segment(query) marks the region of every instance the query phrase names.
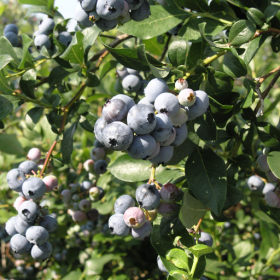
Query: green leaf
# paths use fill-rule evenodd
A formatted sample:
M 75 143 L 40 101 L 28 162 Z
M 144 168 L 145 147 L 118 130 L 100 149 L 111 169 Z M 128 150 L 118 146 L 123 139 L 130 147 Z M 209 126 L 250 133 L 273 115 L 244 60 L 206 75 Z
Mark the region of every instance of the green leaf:
M 151 16 L 147 19 L 143 21 L 139 22 L 131 21 L 123 25 L 118 27 L 118 30 L 124 33 L 130 34 L 140 38 L 141 39 L 148 39 L 162 34 L 166 32 L 179 24 L 184 20 L 191 16 L 191 14 L 181 9 L 174 5 L 170 6 L 152 5 L 150 6 L 151 12 Z
M 118 63 L 118 61 L 114 60 L 109 60 L 111 61 L 107 61 L 103 66 L 100 72 L 100 81 L 104 78 L 106 74 L 110 72 L 111 70 L 116 68 L 116 66 Z
M 176 267 L 188 270 L 189 272 L 188 258 L 187 254 L 181 249 L 175 249 L 177 248 L 169 250 L 166 254 L 166 259 L 168 260 L 176 266 Z
M 10 55 L 13 59 L 15 61 L 11 61 L 11 65 L 15 68 L 19 65 L 20 61 L 17 56 L 15 51 L 11 44 L 7 39 L 6 37 L 2 36 L 0 39 L 0 55 L 6 54 Z
M 249 154 L 252 154 L 252 146 L 254 134 L 254 125 L 251 125 L 249 129 L 248 130 L 242 129 L 241 132 L 241 140 L 243 145 L 245 149 L 245 152 Z
M 26 71 L 22 76 L 20 80 L 20 87 L 22 91 L 24 94 L 32 99 L 36 99 L 34 93 L 34 88 L 36 80 L 37 73 L 36 72 L 34 69 L 29 69 L 31 70 Z
M 201 139 L 205 141 L 216 141 L 217 137 L 217 133 L 216 126 L 215 122 L 211 114 L 211 112 L 207 112 L 207 113 L 195 119 L 195 121 L 194 128 L 196 133 L 199 137 Z
M 158 68 L 152 65 L 147 58 L 145 50 L 145 45 L 141 44 L 143 45 L 138 46 L 137 49 L 137 54 L 138 58 L 142 61 L 144 61 L 149 65 L 150 69 L 155 77 L 158 78 L 165 78 L 169 73 L 171 69 L 172 68 L 166 67 Z
M 271 21 L 276 14 L 277 14 L 280 9 L 280 6 L 274 5 L 268 5 L 265 10 L 264 13 L 264 17 L 265 15 L 266 21 L 267 23 Z
M 82 32 L 82 33 L 84 36 L 83 40 L 84 56 L 85 61 L 88 61 L 88 54 L 89 52 L 100 32 L 100 30 L 95 24 L 94 26 L 89 28 L 85 28 Z
M 1 135 L 0 133 L 0 151 L 7 154 L 18 155 L 22 156 L 26 155 L 20 143 L 17 139 L 16 135 L 10 134 L 6 134 L 2 133 Z
M 37 13 L 42 13 L 47 15 L 51 17 L 54 17 L 56 13 L 61 16 L 58 12 L 54 10 L 54 11 L 50 9 L 46 6 L 30 6 L 28 9 L 27 14 L 26 12 L 25 19 L 27 19 L 31 15 Z
M 206 245 L 202 244 L 197 244 L 189 248 L 189 249 L 193 254 L 194 255 L 198 258 L 206 254 L 212 253 L 213 251 L 214 250 L 210 247 Z
M 247 10 L 246 15 L 248 19 L 256 25 L 262 26 L 265 22 L 265 17 L 263 13 L 258 9 L 254 8 L 251 8 Z
M 21 105 L 22 101 L 18 97 L 10 95 L 0 95 L 0 120 L 4 119 L 7 116 L 14 110 Z
M 186 228 L 190 229 L 195 225 L 196 225 L 201 218 L 206 214 L 208 208 L 204 205 L 198 200 L 192 196 L 190 195 L 188 191 L 185 191 L 183 198 L 183 200 L 179 215 L 179 217 L 182 223 Z
M 3 76 L 3 71 L 0 70 L 0 92 L 3 92 L 4 94 L 8 94 L 8 95 L 13 93 L 14 91 L 10 86 L 7 81 L 4 75 Z
M 29 48 L 30 46 L 33 42 L 33 40 L 26 35 L 24 34 L 21 35 L 23 46 L 23 55 L 22 59 L 18 68 L 19 69 L 33 68 L 34 66 L 34 65 L 31 54 L 29 52 Z
M 267 147 L 277 147 L 279 146 L 280 136 L 280 130 L 268 123 L 264 122 L 261 122 L 257 124 L 257 129 L 258 135 L 260 139 L 264 144 Z
M 273 51 L 273 52 L 278 53 L 280 50 L 280 36 L 274 36 L 276 37 L 272 37 L 271 42 L 271 47 Z
M 187 7 L 192 10 L 194 10 L 198 12 L 207 12 L 209 9 L 208 4 L 206 0 L 177 0 L 179 6 L 180 5 L 186 7 Z
M 204 58 L 203 56 L 205 48 L 206 48 L 207 44 L 203 42 L 198 42 L 200 43 L 192 43 L 189 50 L 187 57 L 187 66 L 188 64 L 189 68 L 192 68 L 197 65 L 197 61 L 202 58 Z
M 62 278 L 61 280 L 76 280 L 80 278 L 82 274 L 80 270 L 75 270 L 77 271 L 72 271 Z
M 256 86 L 255 82 L 250 80 L 246 78 L 243 80 L 243 84 L 244 86 L 247 90 L 247 95 L 242 106 L 242 108 L 247 108 L 251 106 L 255 100 L 254 92 L 256 87 Z
M 161 219 L 160 228 L 160 233 L 162 237 L 167 236 L 168 236 L 171 234 L 177 235 L 178 234 L 184 230 L 185 230 L 185 228 L 183 224 L 181 222 L 179 218 L 177 212 L 170 217 L 164 217 Z
M 56 86 L 60 83 L 61 83 L 64 78 L 68 76 L 71 72 L 67 71 L 67 70 L 60 66 L 56 66 L 58 67 L 53 68 L 50 73 L 48 80 L 50 87 L 52 87 Z
M 210 149 L 205 149 L 197 148 L 188 158 L 185 165 L 185 170 L 187 182 L 190 189 L 198 199 L 202 203 L 210 208 L 216 215 L 220 214 L 225 201 L 226 195 L 226 167 L 224 161 L 215 153 Z
M 63 139 L 61 142 L 61 148 L 62 158 L 64 163 L 69 164 L 71 160 L 71 156 L 73 151 L 73 137 L 77 127 L 77 122 L 74 122 L 63 134 Z
M 239 57 L 235 49 L 231 49 L 233 50 L 226 52 L 226 54 L 224 56 L 223 69 L 225 73 L 232 77 L 237 78 L 243 76 L 245 76 L 247 73 L 247 67 L 245 63 L 241 57 Z
M 276 177 L 280 178 L 280 152 L 278 151 L 274 151 L 270 152 L 267 158 L 267 161 L 270 168 L 273 173 Z
M 210 74 L 208 70 L 208 79 L 210 83 L 214 88 L 216 93 L 221 93 L 228 92 L 232 91 L 234 82 L 234 79 L 225 73 L 220 71 L 215 71 L 214 75 Z
M 1 70 L 12 61 L 13 61 L 13 58 L 8 54 L 1 54 L 0 57 L 0 70 Z
M 27 128 L 32 131 L 40 119 L 41 116 L 44 110 L 44 108 L 42 107 L 35 107 L 31 109 L 26 113 L 25 120 Z
M 181 38 L 179 37 L 171 43 L 168 49 L 168 56 L 170 61 L 173 66 L 177 67 L 180 65 L 184 65 L 185 63 L 187 51 L 187 41 L 183 38 Z
M 100 81 L 97 76 L 91 73 L 88 73 L 88 77 L 86 81 L 86 85 L 89 87 L 96 87 L 100 85 Z
M 94 129 L 94 125 L 98 117 L 95 115 L 94 115 L 90 112 L 85 116 L 80 116 L 80 120 L 79 121 L 80 124 L 83 128 L 84 129 L 92 133 L 93 133 Z
M 43 6 L 47 6 L 48 0 L 18 0 L 19 3 L 22 4 L 34 5 Z
M 71 43 L 70 44 L 63 54 L 60 57 L 67 61 L 71 63 L 78 64 L 83 67 L 84 52 L 83 45 L 83 41 L 84 35 L 79 31 L 77 31 L 72 39 Z

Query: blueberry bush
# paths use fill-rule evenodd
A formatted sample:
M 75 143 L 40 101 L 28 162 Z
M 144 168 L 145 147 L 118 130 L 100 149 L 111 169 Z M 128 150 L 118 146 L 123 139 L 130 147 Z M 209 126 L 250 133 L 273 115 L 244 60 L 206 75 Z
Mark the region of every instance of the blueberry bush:
M 95 280 L 160 279 L 178 280 L 211 279 L 280 279 L 280 250 L 279 241 L 280 211 L 280 125 L 279 121 L 280 81 L 279 53 L 280 49 L 280 2 L 270 0 L 139 0 L 79 0 L 74 14 L 77 24 L 74 32 L 67 29 L 69 19 L 64 19 L 52 0 L 19 0 L 0 3 L 0 199 L 1 279 L 60 279 L 64 280 L 91 279 Z M 46 15 L 41 22 L 36 16 L 37 12 Z

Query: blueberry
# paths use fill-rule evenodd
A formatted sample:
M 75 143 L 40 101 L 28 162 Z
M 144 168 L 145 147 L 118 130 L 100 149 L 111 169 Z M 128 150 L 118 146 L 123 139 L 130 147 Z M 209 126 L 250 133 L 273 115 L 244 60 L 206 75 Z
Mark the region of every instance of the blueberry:
M 158 154 L 160 151 L 160 146 L 161 148 L 160 143 L 156 142 L 156 147 L 154 151 L 153 151 L 151 155 L 148 159 L 151 159 L 158 155 Z
M 161 93 L 156 99 L 154 105 L 158 113 L 162 113 L 168 115 L 169 117 L 173 117 L 178 114 L 180 109 L 180 105 L 176 96 L 170 93 Z
M 135 92 L 139 90 L 141 86 L 141 81 L 139 77 L 135 75 L 131 74 L 128 74 L 122 81 L 122 85 L 125 90 L 130 93 L 131 93 Z
M 21 163 L 18 168 L 23 171 L 26 175 L 34 175 L 32 171 L 34 171 L 36 174 L 38 170 L 38 167 L 36 163 L 32 161 L 25 161 Z
M 196 99 L 195 103 L 193 105 L 188 107 L 188 120 L 192 120 L 206 113 L 207 109 L 209 106 L 209 99 L 208 95 L 204 91 L 198 90 L 199 91 L 195 91 Z
M 170 118 L 171 121 L 174 126 L 180 126 L 185 123 L 186 123 L 187 119 L 188 121 L 188 116 L 186 110 L 182 108 L 180 108 L 179 112 L 175 116 L 171 117 Z
M 133 69 L 129 68 L 127 68 L 127 71 L 129 74 L 138 75 L 140 74 L 140 71 L 138 70 Z
M 146 221 L 142 227 L 138 228 L 132 229 L 131 233 L 132 237 L 138 240 L 143 240 L 147 239 L 150 234 L 151 234 L 152 230 L 152 226 L 150 222 Z
M 75 202 L 80 201 L 80 197 L 79 194 L 76 194 L 72 195 L 72 196 L 71 200 Z
M 27 159 L 30 160 L 34 161 L 36 163 L 40 161 L 41 155 L 41 151 L 37 148 L 33 148 L 31 149 L 30 149 L 27 155 Z
M 258 191 L 262 190 L 263 186 L 264 186 L 264 182 L 261 179 L 261 178 L 255 175 L 254 175 L 250 177 L 247 182 L 248 187 L 253 191 Z
M 141 184 L 136 190 L 136 199 L 141 208 L 143 208 L 147 210 L 153 210 L 157 208 L 159 206 L 160 202 L 160 196 L 159 192 L 154 185 L 146 184 Z
M 28 254 L 31 251 L 32 245 L 25 237 L 20 234 L 16 234 L 11 238 L 10 243 L 11 249 L 17 254 L 24 255 Z
M 159 165 L 161 164 L 165 164 L 170 161 L 173 156 L 173 148 L 170 146 L 161 146 L 160 151 L 157 156 L 154 157 L 148 160 L 151 162 L 151 163 Z
M 38 205 L 32 201 L 24 201 L 20 206 L 18 210 L 18 213 L 22 219 L 23 220 L 29 223 L 35 222 L 35 221 L 38 217 L 40 213 L 40 211 Z
M 112 215 L 109 219 L 108 223 L 109 229 L 111 234 L 114 234 L 120 236 L 125 236 L 129 234 L 130 228 L 125 224 L 124 219 L 124 215 L 119 213 Z
M 8 186 L 13 190 L 17 192 L 22 192 L 22 185 L 23 183 L 26 179 L 24 171 L 23 171 L 20 169 L 11 169 L 7 174 L 6 178 Z
M 107 1 L 102 0 L 98 0 L 96 6 L 96 11 L 101 18 L 108 20 L 113 20 L 118 18 L 121 14 L 124 8 L 124 1 L 122 0 L 105 0 Z
M 118 18 L 118 24 L 121 25 L 122 25 L 130 21 L 131 19 L 130 15 L 128 12 L 125 17 L 121 18 Z
M 135 133 L 138 135 L 145 134 L 147 134 L 153 131 L 156 126 L 156 118 L 152 108 L 144 104 L 137 104 L 130 109 L 127 116 L 127 123 L 128 125 L 133 131 Z
M 122 151 L 128 149 L 132 143 L 133 139 L 133 134 L 130 128 L 125 124 L 121 122 L 117 121 L 109 124 L 105 126 L 102 133 L 103 141 L 106 147 L 117 151 Z
M 71 185 L 70 183 L 68 187 L 71 192 L 72 193 L 76 192 L 80 186 L 80 184 L 78 183 L 71 183 Z
M 145 80 L 141 80 L 141 85 L 140 89 L 135 93 L 139 96 L 139 95 L 143 95 L 145 91 L 145 89 L 148 83 L 149 82 Z M 148 105 L 150 106 L 151 105 L 147 104 Z M 141 77 L 140 75 L 139 77 Z
M 102 115 L 106 122 L 109 123 L 116 121 L 121 121 L 127 114 L 127 106 L 125 102 L 123 100 L 119 99 L 110 99 L 112 100 L 108 100 L 103 107 L 102 111 Z
M 127 68 L 120 64 L 119 63 L 116 67 L 116 71 L 118 78 L 123 79 L 128 75 L 129 75 L 128 70 L 127 72 Z
M 16 219 L 14 224 L 15 226 L 15 228 L 19 234 L 24 235 L 26 234 L 27 229 L 34 225 L 34 222 L 28 223 L 26 221 L 22 220 L 22 218 L 18 215 L 17 214 Z
M 144 213 L 140 208 L 136 207 L 129 207 L 124 213 L 123 219 L 127 226 L 128 226 L 131 228 L 139 228 L 143 226 L 146 220 L 145 214 Z
M 191 89 L 187 88 L 182 90 L 181 90 L 178 96 L 179 103 L 183 106 L 187 106 L 189 107 L 196 103 L 196 95 L 194 91 Z
M 48 242 L 46 242 L 41 245 L 35 245 L 32 247 L 31 254 L 32 258 L 33 258 L 38 261 L 43 261 L 49 258 L 52 252 L 52 245 Z
M 72 39 L 72 35 L 68 32 L 64 31 L 60 33 L 57 39 L 58 39 L 58 41 L 67 46 L 71 43 Z
M 151 108 L 153 109 L 151 110 L 155 110 L 155 108 L 153 104 L 148 101 L 147 97 L 145 97 L 139 101 L 138 104 L 143 104 L 149 106 Z
M 93 222 L 97 220 L 99 216 L 99 214 L 98 210 L 94 209 L 90 209 L 86 214 L 88 221 L 89 221 Z
M 50 233 L 55 231 L 58 225 L 57 222 L 56 218 L 52 215 L 48 215 L 44 216 L 44 217 L 40 219 L 39 224 L 39 225 L 43 227 Z
M 108 163 L 104 160 L 97 160 L 94 165 L 94 169 L 95 173 L 99 175 L 100 174 L 104 174 L 107 170 Z
M 186 123 L 183 124 L 179 127 L 175 127 L 176 132 L 176 136 L 174 141 L 172 142 L 171 146 L 178 146 L 180 145 L 187 139 L 188 135 L 188 129 Z
M 35 199 L 40 198 L 45 194 L 46 190 L 46 186 L 43 181 L 39 178 L 35 177 L 30 177 L 23 183 L 22 187 L 22 191 L 24 195 L 27 199 Z
M 188 83 L 185 79 L 181 78 L 179 79 L 175 82 L 175 87 L 177 90 L 182 91 L 184 89 L 188 88 Z M 186 105 L 185 105 L 183 106 L 188 106 Z
M 88 12 L 94 10 L 95 6 L 96 6 L 97 0 L 79 0 L 80 3 L 83 10 L 88 11 Z
M 166 273 L 169 273 L 167 269 L 165 267 L 159 255 L 157 258 L 157 262 L 159 270 Z
M 199 239 L 198 238 L 199 243 L 203 243 L 203 244 L 208 246 L 211 247 L 213 246 L 213 239 L 210 234 L 205 232 L 201 232 L 201 234 L 199 235 L 201 235 Z
M 274 191 L 276 187 L 272 184 L 270 183 L 266 183 L 262 191 L 263 194 L 266 194 L 267 192 Z
M 19 45 L 19 41 L 18 37 L 15 33 L 11 32 L 7 32 L 6 31 L 5 36 L 11 44 L 13 47 L 17 47 Z
M 12 236 L 18 233 L 15 227 L 15 225 L 16 217 L 12 217 L 6 222 L 5 229 L 8 235 Z
M 86 214 L 82 211 L 79 210 L 73 213 L 75 214 L 72 217 L 74 222 L 79 225 L 83 225 L 87 223 L 88 219 L 87 221 L 87 217 Z
M 169 183 L 167 183 L 163 185 L 160 191 L 160 195 L 162 200 L 163 201 L 167 203 L 171 203 L 176 201 L 176 199 L 179 194 L 179 190 L 177 186 L 173 184 Z
M 127 4 L 128 3 L 130 11 L 131 10 L 135 10 L 137 9 L 143 4 L 144 0 L 126 0 Z
M 135 107 L 135 103 L 134 100 L 130 97 L 126 95 L 122 94 L 119 94 L 115 96 L 110 100 L 118 99 L 122 100 L 126 105 L 127 107 L 127 111 L 129 111 L 134 105 Z
M 11 32 L 15 34 L 16 35 L 18 35 L 19 30 L 18 29 L 17 25 L 13 24 L 9 24 L 5 26 L 4 31 L 4 35 L 9 32 Z
M 99 147 L 102 148 L 106 146 L 97 139 L 96 138 L 93 145 L 96 147 Z
M 71 197 L 72 195 L 70 190 L 66 189 L 65 189 L 61 192 L 60 196 L 62 199 L 64 203 L 69 203 L 71 199 Z
M 48 238 L 49 238 L 49 234 L 47 230 L 41 226 L 31 226 L 26 232 L 26 238 L 29 242 L 37 245 L 41 245 L 46 242 L 47 242 Z
M 279 201 L 280 200 L 278 196 L 275 192 L 271 191 L 270 191 L 266 193 L 265 192 L 265 196 L 264 199 L 267 205 L 271 207 L 276 207 Z
M 94 126 L 94 130 L 95 136 L 98 140 L 99 142 L 100 140 L 100 143 L 104 144 L 103 141 L 103 137 L 102 133 L 105 126 L 106 126 L 106 122 L 104 118 L 102 117 L 100 117 L 96 122 Z
M 89 20 L 94 23 L 98 20 L 100 19 L 100 17 L 95 10 L 93 10 L 89 12 Z
M 270 151 L 270 148 L 269 147 L 265 147 L 263 150 L 263 154 L 266 155 L 268 155 Z
M 156 142 L 152 136 L 148 135 L 141 135 L 137 136 L 134 136 L 133 141 L 131 145 L 127 150 L 128 155 L 132 158 L 137 159 L 142 159 L 144 160 L 150 158 L 152 154 L 156 147 Z
M 156 209 L 157 213 L 163 216 L 164 217 L 169 217 L 171 216 L 178 210 L 179 206 L 177 203 L 171 203 L 161 202 L 159 206 Z
M 91 157 L 93 161 L 98 161 L 96 160 L 103 159 L 105 156 L 105 150 L 102 148 L 101 148 L 95 147 L 97 148 L 93 148 L 91 151 Z
M 105 193 L 103 189 L 104 188 L 98 187 L 97 187 L 99 190 L 99 200 L 100 200 L 104 197 Z
M 80 24 L 85 27 L 91 27 L 95 24 L 93 22 L 89 20 L 89 16 L 87 12 L 83 10 L 80 4 L 79 3 L 76 7 L 75 12 L 75 18 L 79 24 Z
M 48 51 L 49 50 L 52 48 L 52 44 L 49 38 L 49 37 L 44 34 L 39 34 L 41 35 L 37 35 L 34 40 L 34 44 L 37 50 L 39 51 L 41 50 L 44 45 Z
M 156 98 L 161 94 L 168 91 L 168 85 L 161 79 L 155 78 L 150 81 L 144 91 L 145 95 L 147 99 L 150 103 L 154 103 Z
M 92 185 L 92 182 L 88 181 L 83 181 L 81 184 L 81 189 L 82 191 L 86 191 L 90 189 Z
M 161 113 L 156 115 L 156 125 L 154 129 L 151 133 L 151 134 L 157 142 L 163 142 L 167 140 L 172 133 L 173 131 L 173 126 L 171 121 L 167 115 Z
M 261 171 L 266 172 L 270 171 L 270 168 L 267 161 L 267 155 L 261 154 L 258 158 L 257 160 L 258 166 Z
M 173 128 L 173 132 L 166 141 L 160 142 L 160 146 L 168 146 L 173 143 L 176 137 L 176 131 L 174 127 Z
M 128 208 L 136 206 L 133 198 L 129 195 L 122 195 L 115 201 L 114 205 L 114 209 L 115 213 L 119 213 L 124 214 L 124 213 Z
M 90 188 L 89 192 L 89 196 L 92 201 L 98 201 L 99 199 L 99 197 L 100 191 L 98 187 L 94 187 Z
M 102 18 L 101 18 L 95 22 L 96 26 L 102 30 L 103 31 L 108 31 L 113 29 L 117 26 L 118 22 L 118 20 L 117 19 L 109 20 Z
M 86 199 L 82 199 L 79 203 L 79 206 L 80 210 L 88 212 L 86 211 L 89 211 L 91 208 L 91 203 L 90 201 Z
M 55 23 L 53 19 L 49 18 L 46 18 L 40 23 L 37 34 L 38 35 L 42 34 L 49 35 L 53 32 L 53 28 L 55 27 Z
M 267 174 L 266 175 L 267 177 L 269 182 L 271 183 L 275 183 L 279 181 L 279 178 L 275 176 L 272 172 L 273 171 L 269 171 L 265 173 Z
M 131 19 L 138 22 L 147 19 L 151 14 L 149 2 L 146 0 L 145 0 L 142 5 L 138 8 L 136 9 L 131 11 L 130 14 Z

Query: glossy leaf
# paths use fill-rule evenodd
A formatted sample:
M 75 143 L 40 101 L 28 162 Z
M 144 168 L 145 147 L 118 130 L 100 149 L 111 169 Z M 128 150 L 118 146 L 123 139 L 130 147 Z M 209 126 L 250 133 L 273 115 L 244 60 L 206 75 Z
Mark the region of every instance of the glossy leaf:
M 4 93 L 4 94 L 8 94 L 8 95 L 13 93 L 14 91 L 9 84 L 7 80 L 3 74 L 3 71 L 0 70 L 0 91 Z
M 18 97 L 11 95 L 0 95 L 0 120 L 4 119 L 7 116 L 14 110 L 20 106 L 22 102 Z
M 22 146 L 18 140 L 16 135 L 10 134 L 6 134 L 2 133 L 1 135 L 0 133 L 0 151 L 1 151 L 7 154 L 18 155 L 24 156 L 25 154 L 23 149 Z
M 37 74 L 35 70 L 31 69 L 27 71 L 23 74 L 23 75 L 20 81 L 20 87 L 22 91 L 24 94 L 32 99 L 35 99 L 34 91 L 34 87 L 36 82 L 36 78 Z
M 245 63 L 242 58 L 239 57 L 236 51 L 237 50 L 232 49 L 232 51 L 227 51 L 224 57 L 223 69 L 226 74 L 232 77 L 237 78 L 243 76 L 245 76 L 247 73 L 247 67 Z
M 270 168 L 273 173 L 276 177 L 280 178 L 280 152 L 278 151 L 274 151 L 270 152 L 267 158 L 267 161 Z
M 25 120 L 27 128 L 32 131 L 37 123 L 38 123 L 42 114 L 44 110 L 44 108 L 42 107 L 35 107 L 31 109 L 26 113 Z
M 189 248 L 189 249 L 193 254 L 194 255 L 198 258 L 206 254 L 212 253 L 213 251 L 214 250 L 210 247 L 206 245 L 202 244 L 197 244 Z
M 257 124 L 257 129 L 258 135 L 259 137 L 266 147 L 274 147 L 279 146 L 280 138 L 280 130 L 276 128 L 270 124 L 268 123 L 262 122 Z
M 28 37 L 28 36 L 24 34 L 20 37 L 22 38 L 23 48 L 23 56 L 21 60 L 20 64 L 18 68 L 20 69 L 31 68 L 29 67 L 33 68 L 34 66 L 33 59 L 30 53 L 29 52 L 29 48 L 30 46 L 33 42 L 33 40 Z
M 173 66 L 177 67 L 180 65 L 184 65 L 185 63 L 187 51 L 187 43 L 185 39 L 183 38 L 178 38 L 171 43 L 168 49 L 168 56 L 170 61 Z

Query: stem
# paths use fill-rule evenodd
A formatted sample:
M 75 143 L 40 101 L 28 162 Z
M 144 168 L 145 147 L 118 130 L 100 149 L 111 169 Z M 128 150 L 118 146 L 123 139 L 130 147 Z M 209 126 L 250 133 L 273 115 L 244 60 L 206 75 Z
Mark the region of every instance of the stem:
M 58 140 L 55 140 L 52 145 L 48 152 L 47 158 L 46 159 L 44 163 L 44 165 L 40 173 L 40 177 L 42 177 L 44 173 L 50 158 L 53 151 L 56 145 L 57 141 Z
M 197 258 L 194 254 L 193 266 L 192 264 L 191 274 L 190 272 L 191 280 L 193 277 L 198 263 L 199 258 Z
M 149 184 L 153 182 L 155 182 L 155 176 L 156 168 L 156 164 L 153 164 L 152 167 L 151 173 L 148 183 Z
M 195 230 L 195 234 L 194 232 L 195 235 L 199 230 L 201 224 L 204 218 L 204 216 L 201 218 L 200 218 Z
M 25 96 L 21 95 L 21 91 L 17 90 L 19 91 L 13 91 L 15 92 L 11 94 L 18 97 L 20 97 L 18 98 L 25 100 L 23 101 L 29 102 L 40 105 L 47 108 L 52 108 L 52 106 L 48 104 L 46 104 L 40 101 L 35 100 Z
M 260 36 L 265 33 L 274 33 L 279 34 L 280 32 L 280 30 L 275 28 L 269 28 L 266 30 L 257 30 L 254 35 L 250 40 L 250 41 Z
M 263 76 L 257 79 L 258 80 L 258 84 L 259 86 L 270 76 L 280 70 L 280 66 L 276 68 L 270 71 L 270 72 Z
M 169 33 L 168 36 L 166 43 L 164 47 L 163 52 L 159 60 L 160 61 L 162 61 L 164 58 L 168 49 L 169 44 L 172 37 L 171 33 L 170 35 Z
M 75 101 L 79 99 L 86 87 L 86 84 L 84 83 L 82 83 L 81 87 L 77 94 L 61 109 L 64 111 L 67 109 L 68 109 L 72 106 Z
M 197 17 L 198 16 L 209 18 L 213 19 L 219 22 L 226 24 L 230 26 L 233 25 L 233 22 L 218 18 L 208 13 L 193 13 L 193 15 Z
M 106 50 L 99 58 L 98 61 L 95 66 L 91 71 L 92 72 L 96 72 L 98 70 L 101 63 L 104 59 L 109 53 L 110 52 Z

